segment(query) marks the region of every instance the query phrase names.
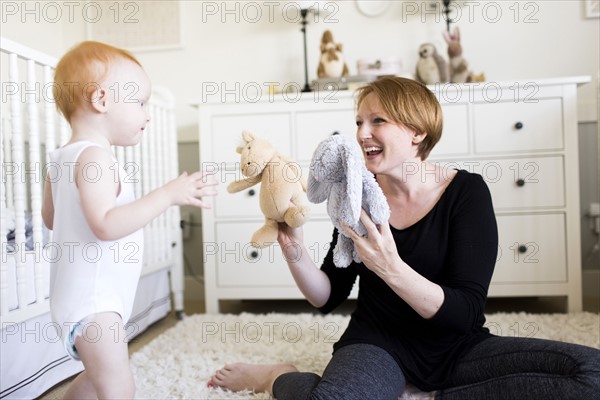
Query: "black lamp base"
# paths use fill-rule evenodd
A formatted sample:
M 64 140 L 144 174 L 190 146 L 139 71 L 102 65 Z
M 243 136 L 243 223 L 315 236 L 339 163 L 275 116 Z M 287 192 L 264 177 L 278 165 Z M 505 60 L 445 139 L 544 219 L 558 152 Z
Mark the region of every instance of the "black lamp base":
M 307 51 L 306 34 L 307 16 L 310 9 L 301 9 L 300 12 L 302 18 L 301 22 L 302 26 L 301 31 L 303 34 L 304 59 L 305 79 L 305 85 L 301 92 L 310 92 L 312 91 L 309 85 L 308 80 L 308 74 Z

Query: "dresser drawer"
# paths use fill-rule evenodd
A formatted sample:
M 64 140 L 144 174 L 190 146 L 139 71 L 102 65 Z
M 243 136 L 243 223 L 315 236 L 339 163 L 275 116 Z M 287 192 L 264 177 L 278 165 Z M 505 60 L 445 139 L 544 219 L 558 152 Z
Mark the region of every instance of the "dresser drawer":
M 469 130 L 468 107 L 466 104 L 445 104 L 442 106 L 443 116 L 443 132 L 441 138 L 432 151 L 430 156 L 431 158 L 449 156 L 464 155 L 469 153 Z
M 481 154 L 510 152 L 511 153 L 553 150 L 560 150 L 564 148 L 562 109 L 562 99 L 551 99 L 541 99 L 536 102 L 519 102 L 479 103 L 473 105 L 474 111 L 475 152 Z
M 214 212 L 216 218 L 256 217 L 262 215 L 259 202 L 259 197 L 260 183 L 249 188 L 236 193 L 231 193 L 227 192 L 227 186 L 234 181 L 246 178 L 241 173 L 237 165 L 227 165 L 220 169 L 216 174 L 220 183 L 220 194 L 213 203 Z
M 238 223 L 232 222 L 219 222 L 215 224 L 215 231 L 216 245 L 212 250 L 216 260 L 217 285 L 223 287 L 244 287 L 287 286 L 294 287 L 295 283 L 281 253 L 281 249 L 277 243 L 264 249 L 256 249 L 249 244 L 250 240 L 254 232 L 262 226 L 263 221 Z M 313 220 L 304 225 L 304 239 L 311 258 L 319 267 L 329 248 L 333 230 L 333 225 L 327 220 L 317 221 Z
M 295 146 L 297 151 L 296 156 L 296 161 L 301 162 L 310 162 L 313 154 L 319 143 L 335 132 L 354 138 L 356 137 L 356 115 L 353 109 L 345 110 L 331 110 L 315 111 L 297 112 L 295 115 L 296 131 Z
M 461 161 L 441 163 L 446 168 L 459 168 L 482 175 L 490 190 L 495 209 L 502 210 L 542 208 L 557 208 L 565 206 L 565 200 L 564 183 L 565 179 L 564 168 L 564 161 L 562 156 L 548 156 L 505 159 L 492 159 Z
M 211 118 L 212 140 L 212 146 L 211 151 L 212 159 L 208 160 L 202 160 L 202 162 L 233 163 L 239 163 L 240 159 L 240 155 L 234 150 L 242 144 L 242 131 L 247 130 L 252 131 L 258 136 L 269 141 L 277 150 L 286 155 L 290 156 L 292 151 L 291 140 L 291 122 L 290 113 L 265 113 L 259 114 L 216 115 Z
M 555 214 L 509 215 L 501 215 L 497 216 L 499 235 L 499 253 L 492 283 L 524 283 L 565 282 L 567 278 L 566 237 L 565 228 L 565 215 L 561 213 Z

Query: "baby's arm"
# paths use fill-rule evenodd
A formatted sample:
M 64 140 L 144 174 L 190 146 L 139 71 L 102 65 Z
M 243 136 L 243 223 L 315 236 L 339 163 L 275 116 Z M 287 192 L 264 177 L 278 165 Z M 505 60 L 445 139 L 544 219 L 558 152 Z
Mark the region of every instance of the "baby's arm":
M 189 175 L 185 173 L 133 202 L 120 206 L 116 206 L 116 199 L 120 186 L 114 160 L 111 153 L 104 149 L 94 146 L 85 150 L 80 156 L 77 171 L 77 185 L 79 190 L 82 208 L 87 221 L 93 233 L 101 240 L 116 240 L 137 231 L 172 205 L 190 205 L 207 209 L 209 205 L 200 200 L 204 196 L 216 196 L 216 180 L 207 178 L 200 171 Z M 86 165 L 94 165 L 94 176 L 86 176 Z M 96 174 L 96 170 L 100 170 L 102 174 Z

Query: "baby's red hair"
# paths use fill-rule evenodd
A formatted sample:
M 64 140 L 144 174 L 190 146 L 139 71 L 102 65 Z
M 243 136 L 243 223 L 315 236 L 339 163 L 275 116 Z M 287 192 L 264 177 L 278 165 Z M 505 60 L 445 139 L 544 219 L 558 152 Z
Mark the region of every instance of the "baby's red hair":
M 138 60 L 128 51 L 96 41 L 85 41 L 73 47 L 61 58 L 56 67 L 54 78 L 53 94 L 58 109 L 69 122 L 74 112 L 80 108 L 85 101 L 89 102 L 93 97 L 94 92 L 106 77 L 111 66 L 117 60 L 129 60 L 141 66 Z

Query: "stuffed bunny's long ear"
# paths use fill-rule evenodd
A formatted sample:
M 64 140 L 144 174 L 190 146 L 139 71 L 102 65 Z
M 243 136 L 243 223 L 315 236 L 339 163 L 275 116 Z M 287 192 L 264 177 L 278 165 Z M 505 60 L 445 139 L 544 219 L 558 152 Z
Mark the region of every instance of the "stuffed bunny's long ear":
M 346 190 L 351 210 L 352 220 L 355 223 L 359 221 L 361 211 L 362 199 L 362 177 L 360 165 L 361 160 L 360 155 L 353 146 L 353 143 L 348 141 L 340 143 L 342 154 L 342 160 L 346 177 Z
M 310 202 L 317 204 L 322 202 L 327 199 L 332 187 L 332 183 L 326 182 L 319 182 L 314 176 L 318 176 L 318 172 L 315 173 L 314 169 L 318 167 L 311 165 L 311 168 L 309 172 L 307 187 L 307 197 Z

